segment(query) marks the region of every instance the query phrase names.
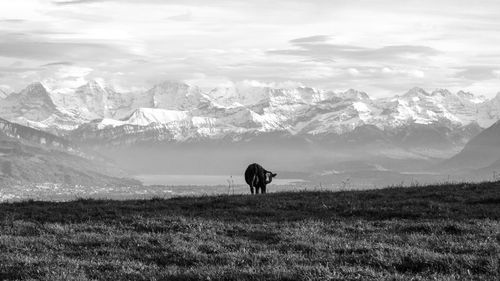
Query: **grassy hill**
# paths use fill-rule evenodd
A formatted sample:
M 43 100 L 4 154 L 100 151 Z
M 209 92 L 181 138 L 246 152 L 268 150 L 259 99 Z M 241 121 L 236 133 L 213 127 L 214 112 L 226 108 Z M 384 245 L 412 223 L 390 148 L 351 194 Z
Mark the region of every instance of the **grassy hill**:
M 0 204 L 0 280 L 26 280 L 30 279 L 55 280 L 500 280 L 500 183 L 483 183 L 401 188 L 391 188 L 379 190 L 330 192 L 325 191 L 280 193 L 255 196 L 250 195 L 190 197 L 130 201 L 84 200 L 57 203 L 32 201 Z

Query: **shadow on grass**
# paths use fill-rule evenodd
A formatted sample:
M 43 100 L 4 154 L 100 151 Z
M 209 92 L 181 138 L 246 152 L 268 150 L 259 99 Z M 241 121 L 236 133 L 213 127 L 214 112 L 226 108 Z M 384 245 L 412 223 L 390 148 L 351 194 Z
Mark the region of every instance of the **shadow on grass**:
M 402 188 L 390 188 L 378 190 L 333 192 L 325 191 L 312 191 L 273 193 L 255 196 L 250 195 L 183 197 L 168 199 L 135 200 L 121 201 L 84 199 L 68 202 L 45 202 L 31 201 L 0 204 L 0 220 L 7 221 L 23 220 L 38 223 L 52 222 L 69 223 L 87 222 L 122 223 L 135 224 L 134 217 L 196 217 L 223 221 L 264 222 L 298 221 L 307 219 L 320 220 L 332 220 L 344 218 L 356 218 L 369 220 L 392 219 L 479 219 L 483 218 L 500 219 L 500 182 L 490 183 L 448 185 Z M 272 240 L 273 238 L 264 233 L 246 234 L 252 239 Z M 142 225 L 136 227 L 160 231 L 164 230 L 165 225 Z M 422 226 L 418 229 L 408 229 L 407 232 L 427 232 L 426 226 Z M 453 233 L 461 230 L 451 228 L 447 231 Z M 175 222 L 167 226 L 175 228 Z

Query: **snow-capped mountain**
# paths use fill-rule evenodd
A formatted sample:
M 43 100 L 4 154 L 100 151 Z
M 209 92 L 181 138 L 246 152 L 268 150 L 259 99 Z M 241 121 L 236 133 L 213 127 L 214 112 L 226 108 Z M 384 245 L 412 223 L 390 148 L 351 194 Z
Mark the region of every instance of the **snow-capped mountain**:
M 184 83 L 180 83 L 171 81 L 167 81 L 153 87 L 138 98 L 134 100 L 133 107 L 136 108 L 144 107 L 149 108 L 160 108 L 174 110 L 193 110 L 199 108 L 204 103 L 209 101 L 198 87 L 189 85 Z
M 182 104 L 176 109 L 170 105 L 166 108 L 137 108 L 126 117 L 119 120 L 107 118 L 90 122 L 71 133 L 74 138 L 94 143 L 125 144 L 156 141 L 165 142 L 197 142 L 221 140 L 237 142 L 265 134 L 297 137 L 317 142 L 330 142 L 338 146 L 346 144 L 358 144 L 372 141 L 405 147 L 436 148 L 446 148 L 456 151 L 481 130 L 479 123 L 487 125 L 499 116 L 493 115 L 489 118 L 482 118 L 481 108 L 486 108 L 487 103 L 474 96 L 461 92 L 455 94 L 445 90 L 438 90 L 428 93 L 421 89 L 412 89 L 403 95 L 390 98 L 374 100 L 365 93 L 350 89 L 339 93 L 302 87 L 291 89 L 275 89 L 263 87 L 250 92 L 260 94 L 253 104 L 248 104 L 247 91 L 233 91 L 236 95 L 225 97 L 221 95 L 214 98 L 214 90 L 207 94 L 196 94 L 198 107 L 190 109 L 183 104 L 190 93 L 184 90 L 183 95 L 176 91 L 164 91 L 162 96 L 173 93 L 172 104 Z M 172 87 L 170 81 L 166 89 L 190 89 L 188 86 Z
M 128 113 L 132 102 L 131 97 L 128 95 L 116 92 L 111 88 L 105 85 L 101 85 L 96 81 L 92 80 L 87 83 L 71 91 L 60 92 L 56 91 L 51 93 L 51 96 L 55 104 L 61 109 L 68 112 L 72 115 L 85 122 L 95 119 L 104 118 L 119 118 Z
M 492 124 L 498 116 L 486 119 L 481 117 L 478 113 L 480 105 L 485 101 L 484 97 L 476 97 L 471 94 L 465 93 L 461 91 L 454 94 L 445 89 L 438 89 L 430 93 L 425 92 L 422 88 L 413 88 L 404 95 L 392 98 L 388 104 L 388 109 L 391 110 L 391 118 L 394 122 L 403 121 L 410 119 L 414 120 L 417 124 L 428 124 L 438 122 L 441 120 L 448 120 L 452 123 L 463 125 L 467 125 L 473 122 L 477 122 L 481 127 L 486 127 Z
M 58 131 L 66 131 L 74 129 L 79 125 L 86 121 L 82 119 L 63 108 L 57 106 L 54 102 L 50 94 L 41 83 L 37 82 L 29 85 L 24 89 L 18 93 L 13 93 L 0 100 L 0 117 L 4 118 L 10 121 L 25 125 L 31 127 L 53 132 Z
M 309 103 L 318 102 L 327 99 L 336 94 L 331 91 L 327 91 L 306 87 L 288 88 L 278 89 L 267 87 L 260 87 L 245 85 L 240 85 L 242 86 L 220 87 L 213 89 L 207 93 L 212 102 L 223 107 L 250 106 L 261 103 L 271 98 L 275 99 L 286 100 L 295 103 Z
M 56 106 L 52 101 L 49 94 L 41 83 L 32 83 L 19 93 L 7 96 L 1 103 L 1 112 L 8 117 L 14 116 L 17 117 L 23 117 L 29 120 L 36 121 L 44 120 L 57 112 Z
M 416 132 L 434 135 L 436 140 L 444 139 L 456 145 L 462 145 L 481 128 L 486 128 L 498 120 L 500 116 L 500 95 L 490 100 L 461 91 L 456 93 L 443 89 L 427 92 L 420 88 L 413 88 L 403 95 L 379 99 L 371 99 L 366 93 L 351 89 L 344 92 L 336 92 L 306 87 L 286 88 L 280 89 L 256 86 L 223 87 L 204 92 L 198 87 L 184 83 L 171 81 L 161 83 L 142 93 L 120 93 L 101 83 L 91 81 L 69 92 L 47 92 L 41 83 L 34 83 L 19 93 L 9 95 L 1 100 L 0 117 L 38 128 L 75 131 L 71 134 L 86 137 L 94 136 L 104 142 L 116 131 L 121 138 L 126 134 L 131 142 L 134 135 L 149 136 L 149 141 L 172 141 L 176 142 L 230 139 L 237 141 L 253 136 L 272 133 L 316 139 L 326 138 L 359 132 L 358 128 L 371 126 L 389 138 L 418 139 Z

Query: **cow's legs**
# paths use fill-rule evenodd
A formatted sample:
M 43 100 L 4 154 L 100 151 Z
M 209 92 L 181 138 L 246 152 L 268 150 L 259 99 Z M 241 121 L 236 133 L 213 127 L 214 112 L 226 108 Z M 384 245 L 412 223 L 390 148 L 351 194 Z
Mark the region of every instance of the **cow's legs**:
M 252 180 L 252 184 L 250 185 L 251 189 L 251 194 L 254 194 L 254 187 L 255 189 L 255 194 L 258 194 L 259 186 L 260 182 L 259 184 L 259 179 L 257 175 L 257 174 L 254 173 L 253 179 Z
M 261 194 L 265 194 L 266 192 L 266 186 L 265 185 L 261 187 Z

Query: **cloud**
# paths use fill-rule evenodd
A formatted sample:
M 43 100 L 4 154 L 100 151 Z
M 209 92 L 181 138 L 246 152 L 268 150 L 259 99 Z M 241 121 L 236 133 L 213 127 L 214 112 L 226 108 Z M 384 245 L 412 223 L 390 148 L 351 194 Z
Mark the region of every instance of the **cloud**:
M 243 80 L 236 83 L 235 82 L 236 87 L 241 88 L 249 87 L 274 88 L 291 88 L 304 87 L 304 84 L 300 82 L 288 80 L 287 81 L 275 82 L 265 82 L 254 80 Z
M 359 76 L 360 74 L 359 70 L 355 68 L 350 68 L 347 70 L 350 75 L 355 76 Z
M 27 21 L 23 19 L 22 19 L 0 19 L 0 22 L 9 23 L 22 23 Z
M 12 66 L 8 66 L 6 67 L 0 67 L 0 73 L 21 73 L 31 71 L 35 71 L 40 70 L 39 68 L 35 67 L 22 67 Z
M 492 79 L 498 77 L 496 73 L 498 67 L 490 66 L 467 66 L 469 67 L 462 68 L 456 73 L 455 77 L 458 78 L 478 81 L 479 80 L 487 80 Z
M 294 39 L 289 41 L 289 42 L 293 44 L 298 43 L 312 43 L 325 42 L 329 40 L 330 40 L 331 37 L 326 35 L 314 35 L 316 36 L 303 37 Z
M 436 55 L 442 52 L 428 46 L 410 45 L 398 45 L 386 46 L 379 48 L 372 48 L 353 45 L 341 44 L 328 44 L 321 40 L 297 41 L 295 39 L 291 41 L 295 47 L 291 49 L 272 50 L 268 51 L 269 54 L 282 55 L 297 56 L 316 61 L 323 61 L 328 62 L 332 60 L 346 59 L 360 61 L 378 61 L 380 62 L 389 61 L 418 60 L 427 57 Z
M 60 5 L 74 5 L 90 3 L 101 2 L 106 1 L 108 0 L 61 0 L 59 1 L 52 1 L 53 4 Z
M 79 42 L 73 42 L 52 40 L 42 37 L 36 37 L 29 34 L 0 34 L 3 41 L 0 45 L 0 56 L 5 57 L 19 58 L 26 59 L 26 58 L 35 59 L 51 60 L 60 59 L 72 59 L 90 61 L 96 60 L 101 61 L 104 57 L 108 60 L 114 58 L 129 55 L 126 51 L 114 45 L 110 44 Z
M 63 92 L 68 91 L 73 88 L 83 85 L 87 82 L 87 77 L 94 69 L 86 67 L 68 66 L 63 65 L 58 67 L 56 71 L 52 73 L 50 77 L 42 80 L 42 82 L 49 90 L 53 90 Z
M 178 21 L 188 21 L 192 20 L 192 16 L 191 12 L 186 12 L 188 13 L 185 13 L 173 16 L 167 17 L 167 20 Z
M 273 1 L 201 0 L 24 0 L 0 3 L 0 83 L 18 89 L 35 80 L 57 79 L 59 68 L 74 66 L 85 67 L 93 70 L 84 77 L 90 79 L 102 78 L 125 89 L 146 87 L 166 79 L 195 80 L 218 84 L 228 81 L 256 80 L 265 83 L 279 83 L 291 80 L 315 87 L 332 88 L 357 88 L 377 97 L 377 93 L 396 94 L 413 86 L 434 87 L 464 87 L 489 83 L 488 89 L 493 88 L 500 62 L 500 38 L 497 31 L 500 27 L 500 1 L 484 0 L 478 5 L 466 0 L 419 1 L 373 0 L 350 1 L 336 0 L 279 0 Z
M 91 3 L 109 2 L 122 3 L 137 3 L 135 4 L 151 3 L 158 4 L 179 5 L 180 1 L 170 0 L 56 0 L 51 3 L 58 6 L 64 6 L 79 5 Z M 206 5 L 206 0 L 184 0 L 181 4 L 190 5 Z M 210 1 L 218 5 L 223 4 L 230 4 L 235 1 L 227 0 L 216 0 Z
M 63 65 L 65 66 L 74 65 L 72 64 L 74 63 L 65 61 L 61 61 L 59 62 L 54 62 L 41 65 L 41 67 L 59 66 Z

